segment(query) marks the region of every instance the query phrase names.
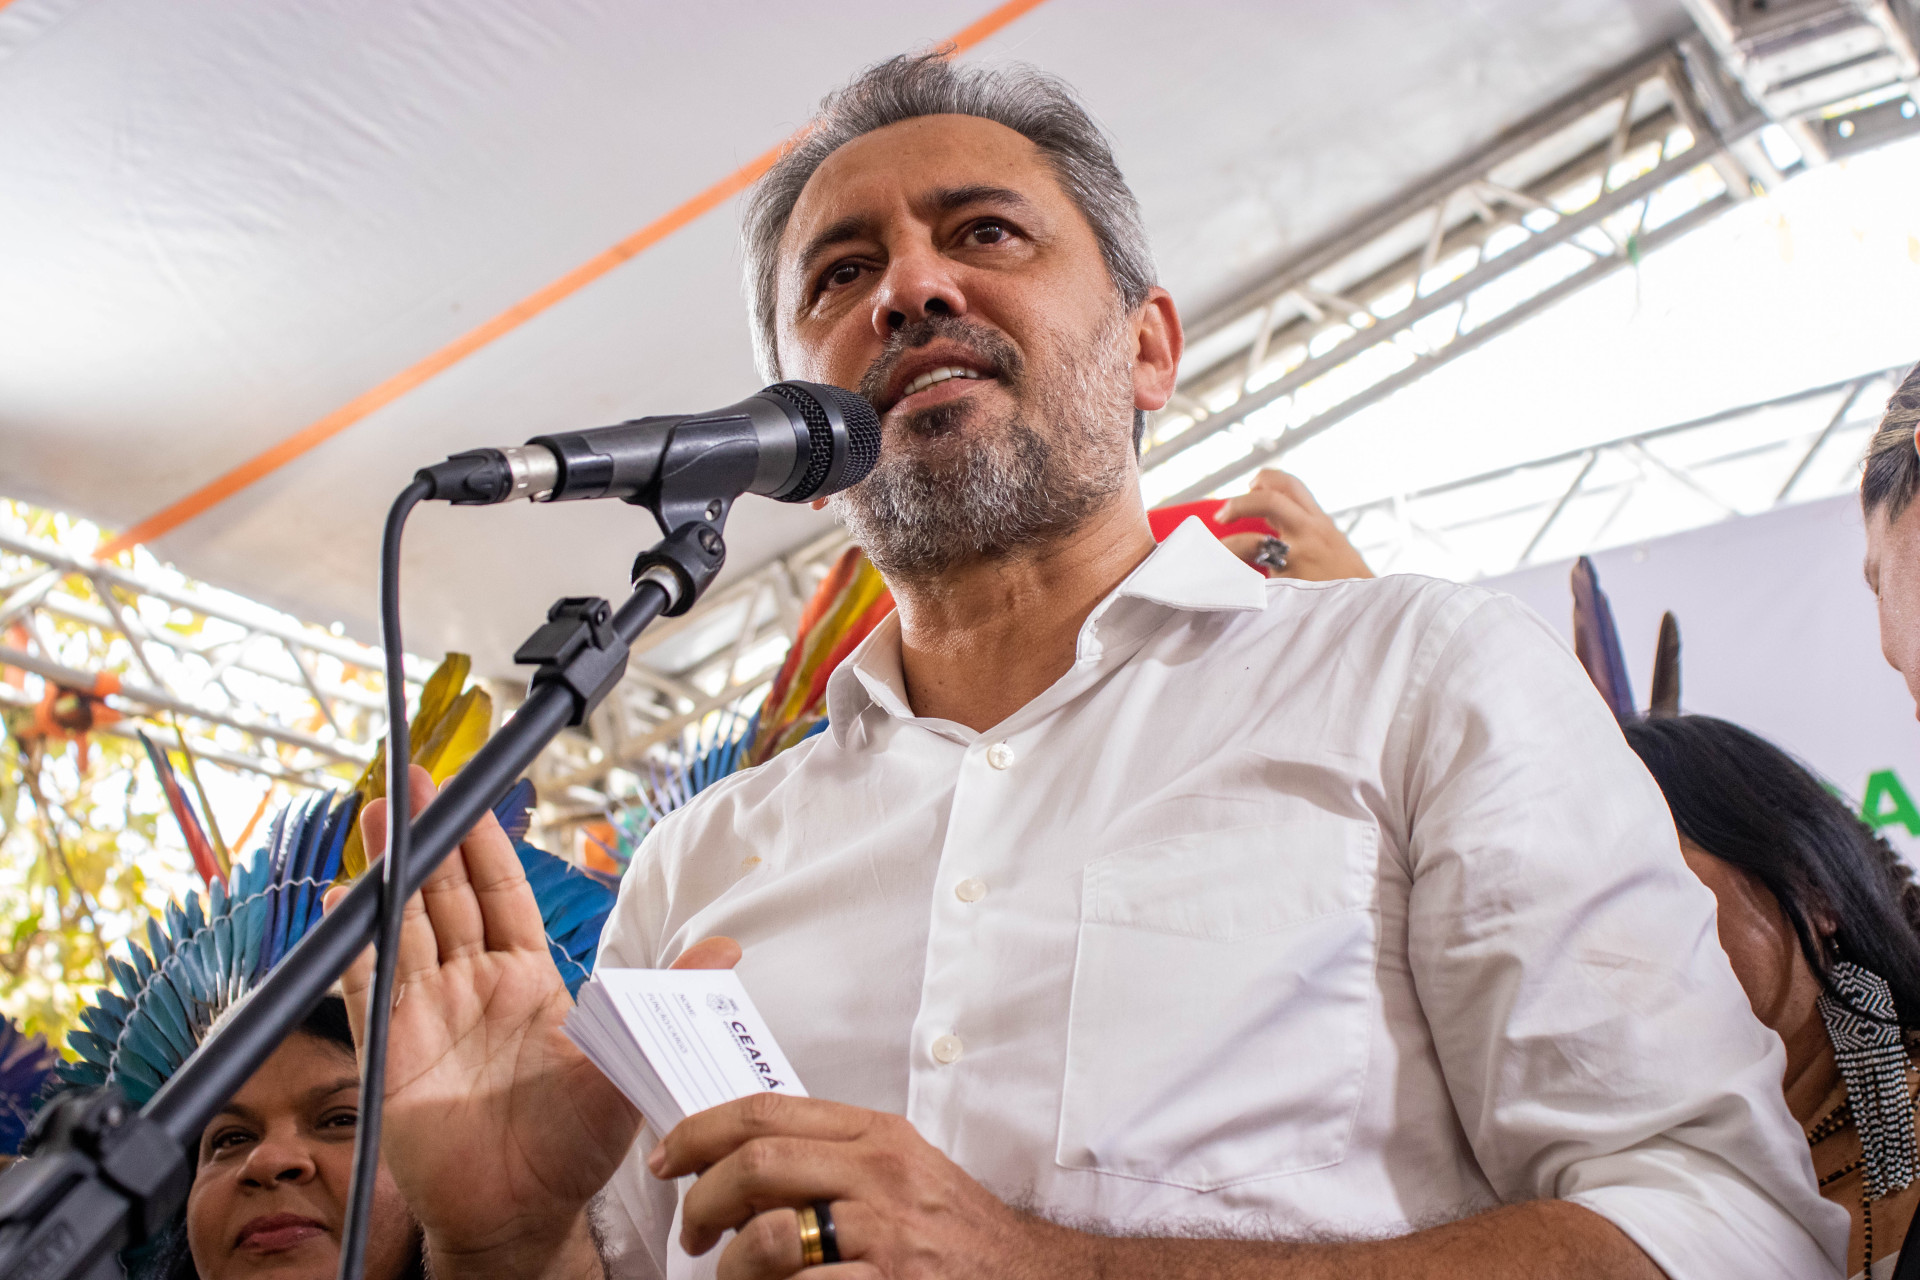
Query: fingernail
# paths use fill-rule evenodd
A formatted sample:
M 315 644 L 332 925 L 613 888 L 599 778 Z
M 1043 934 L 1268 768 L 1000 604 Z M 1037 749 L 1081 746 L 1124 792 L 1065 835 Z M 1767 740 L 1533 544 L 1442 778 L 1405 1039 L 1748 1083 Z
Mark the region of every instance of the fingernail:
M 650 1169 L 656 1176 L 660 1175 L 666 1164 L 666 1157 L 664 1149 L 664 1141 L 658 1142 L 647 1158 L 647 1163 Z
M 1216 522 L 1223 521 L 1227 518 L 1230 504 L 1224 502 L 1221 507 L 1214 513 L 1214 518 Z

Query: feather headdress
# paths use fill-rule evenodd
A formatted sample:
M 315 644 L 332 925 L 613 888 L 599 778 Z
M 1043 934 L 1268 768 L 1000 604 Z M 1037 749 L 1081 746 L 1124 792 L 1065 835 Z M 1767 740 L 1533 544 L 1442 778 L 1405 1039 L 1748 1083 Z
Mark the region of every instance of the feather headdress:
M 126 957 L 107 959 L 111 981 L 81 1013 L 82 1028 L 68 1038 L 77 1060 L 60 1067 L 62 1079 L 75 1087 L 117 1083 L 136 1105 L 143 1105 L 232 1007 L 249 994 L 321 916 L 326 890 L 355 876 L 348 861 L 359 840 L 356 820 L 367 798 L 363 785 L 344 794 L 320 793 L 292 803 L 275 816 L 266 845 L 235 868 L 231 882 L 215 881 L 147 921 L 145 947 L 130 939 Z M 545 921 L 550 953 L 572 994 L 592 969 L 599 936 L 616 898 L 612 886 L 528 844 L 524 838 L 534 798 L 532 785 L 522 779 L 493 809 L 512 839 Z M 423 749 L 414 758 L 444 779 L 478 749 L 490 711 L 482 691 L 457 692 L 465 676 L 465 659 L 448 662 L 429 684 L 413 730 Z

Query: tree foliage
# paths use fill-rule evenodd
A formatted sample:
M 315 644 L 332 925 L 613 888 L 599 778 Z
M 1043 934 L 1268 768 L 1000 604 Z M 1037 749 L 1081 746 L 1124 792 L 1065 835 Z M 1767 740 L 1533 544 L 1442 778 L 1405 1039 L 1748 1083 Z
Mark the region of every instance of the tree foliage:
M 93 991 L 108 979 L 104 959 L 173 899 L 203 887 L 138 740 L 94 731 L 84 745 L 35 721 L 47 685 L 37 676 L 0 664 L 0 882 L 0 1012 L 61 1046 Z M 36 609 L 0 619 L 0 644 L 51 657 L 65 666 L 87 672 L 139 673 L 127 638 L 60 609 Z M 0 499 L 0 526 L 22 536 L 86 553 L 101 540 L 95 526 L 22 503 Z M 256 804 L 283 802 L 292 791 L 203 763 L 202 773 L 232 837 Z M 189 637 L 206 623 L 186 610 L 152 609 L 149 602 L 121 598 L 122 608 L 139 609 L 142 625 Z M 16 591 L 36 582 L 37 561 L 0 551 L 0 607 Z M 95 585 L 77 574 L 56 586 L 67 597 L 102 608 Z M 158 567 L 138 549 L 121 562 L 137 557 L 144 572 Z

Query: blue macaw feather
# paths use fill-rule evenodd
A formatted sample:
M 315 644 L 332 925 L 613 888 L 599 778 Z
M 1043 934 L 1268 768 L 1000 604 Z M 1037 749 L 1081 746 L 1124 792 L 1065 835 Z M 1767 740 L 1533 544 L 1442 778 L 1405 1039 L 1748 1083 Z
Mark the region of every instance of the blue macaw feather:
M 550 952 L 570 994 L 575 994 L 591 972 L 597 952 L 598 940 L 617 898 L 614 890 L 564 861 L 521 840 L 514 846 L 539 904 Z
M 1633 718 L 1637 713 L 1615 622 L 1607 596 L 1600 586 L 1596 571 L 1589 557 L 1581 556 L 1570 574 L 1574 602 L 1573 623 L 1576 654 L 1603 699 L 1618 719 Z
M 157 915 L 147 915 L 146 920 L 146 949 L 154 961 L 154 968 L 167 962 L 167 957 L 173 954 L 172 922 L 164 911 Z M 166 906 L 173 906 L 170 901 Z
M 69 1031 L 67 1045 L 77 1056 L 77 1061 L 90 1063 L 104 1070 L 109 1066 L 114 1048 L 114 1036 L 87 1030 Z
M 187 1007 L 189 1024 L 198 1034 L 210 1019 L 212 997 L 219 987 L 220 976 L 206 962 L 206 945 L 210 935 L 203 929 L 188 937 L 175 951 L 173 981 Z
M 271 968 L 284 952 L 291 908 L 289 881 L 296 873 L 300 846 L 308 835 L 315 798 L 310 796 L 296 804 L 287 824 L 276 834 L 280 837 L 271 848 L 273 874 L 266 892 L 268 906 L 265 933 L 259 953 L 255 977 Z
M 757 710 L 750 718 L 729 712 L 712 717 L 669 760 L 649 762 L 638 799 L 617 816 L 615 824 L 622 834 L 622 848 L 608 850 L 609 855 L 623 863 L 655 824 L 709 787 L 743 768 L 745 755 L 757 735 L 760 716 Z
M 315 878 L 323 884 L 331 884 L 339 878 L 345 845 L 353 829 L 359 813 L 361 801 L 358 792 L 349 792 L 337 807 L 330 822 L 325 854 Z
M 284 847 L 285 829 L 292 815 L 298 811 L 302 802 L 296 800 L 277 811 L 270 825 L 268 839 L 261 852 L 248 865 L 249 872 L 244 883 L 236 883 L 235 897 L 243 897 L 258 892 L 270 881 L 276 870 L 276 852 Z
M 264 913 L 263 934 L 256 962 L 255 976 L 270 969 L 281 953 L 288 906 L 286 887 L 311 807 L 311 796 L 299 801 L 288 815 L 288 821 L 279 834 L 280 838 L 271 848 L 272 874 L 262 893 Z
M 112 1073 L 132 1104 L 138 1107 L 143 1106 L 159 1089 L 174 1068 L 170 1066 L 164 1075 L 150 1064 L 149 1060 L 138 1057 L 129 1057 L 123 1053 L 116 1062 Z
M 229 896 L 236 899 L 245 897 L 257 892 L 264 887 L 271 872 L 271 850 L 280 839 L 290 805 L 278 811 L 271 822 L 266 843 L 236 871 Z
M 149 998 L 145 1003 L 144 1010 L 157 1034 L 165 1038 L 174 1051 L 182 1055 L 191 1051 L 197 1041 L 191 1026 L 191 1019 L 166 971 L 157 972 L 148 989 Z
M 109 1068 L 116 1073 L 125 1073 L 136 1067 L 144 1068 L 157 1080 L 163 1078 L 160 1068 L 164 1067 L 166 1075 L 184 1059 L 156 1028 L 152 1019 L 144 1010 L 125 1026 L 116 1044 Z
M 229 917 L 232 923 L 234 957 L 227 971 L 229 986 L 228 999 L 237 999 L 241 985 L 248 981 L 260 969 L 259 956 L 269 910 L 263 897 L 256 893 L 237 900 Z
M 117 1021 L 113 1014 L 98 1006 L 85 1006 L 80 1010 L 79 1017 L 82 1026 L 95 1035 L 111 1038 L 117 1025 Z
M 227 984 L 235 967 L 235 953 L 232 917 L 223 915 L 211 921 L 206 932 L 207 947 L 211 957 L 210 967 L 216 979 L 215 992 L 222 999 L 231 998 Z
M 86 1058 L 76 1060 L 63 1061 L 56 1069 L 60 1082 L 71 1087 L 91 1088 L 106 1084 L 109 1077 L 105 1065 Z
M 547 879 L 541 898 L 544 917 L 551 928 L 567 927 L 579 918 L 577 913 L 582 910 L 591 911 L 605 906 L 607 890 L 601 884 L 589 879 L 558 859 L 542 854 L 549 863 L 562 868 Z M 534 853 L 542 853 L 529 844 L 524 849 Z M 529 856 L 523 853 L 523 865 Z
M 523 840 L 530 825 L 535 798 L 535 791 L 531 781 L 524 778 L 516 782 L 493 808 L 494 815 L 506 833 L 517 845 Z
M 330 806 L 332 794 L 328 793 L 316 800 L 289 874 L 288 902 L 283 949 L 290 947 L 304 935 L 319 904 L 314 878 L 326 856 L 326 846 L 335 819 Z
M 130 1000 L 138 1001 L 144 980 L 140 966 L 129 963 L 114 956 L 109 956 L 105 962 L 110 975 L 124 995 Z M 129 948 L 133 952 L 139 954 L 139 948 Z

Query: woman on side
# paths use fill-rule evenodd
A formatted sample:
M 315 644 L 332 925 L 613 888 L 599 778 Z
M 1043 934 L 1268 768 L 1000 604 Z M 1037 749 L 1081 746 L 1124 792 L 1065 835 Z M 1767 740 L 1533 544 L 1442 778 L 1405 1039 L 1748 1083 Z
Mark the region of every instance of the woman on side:
M 1811 773 L 1773 745 L 1738 726 L 1704 715 L 1629 720 L 1622 729 L 1666 796 L 1688 864 L 1717 897 L 1719 938 L 1758 1018 L 1782 1037 L 1788 1057 L 1783 1086 L 1788 1106 L 1806 1131 L 1821 1192 L 1854 1215 L 1849 1257 L 1870 1280 L 1891 1278 L 1920 1198 L 1914 1113 L 1920 1082 L 1920 888 L 1898 856 Z M 1920 1245 L 1901 1274 L 1920 1275 Z

